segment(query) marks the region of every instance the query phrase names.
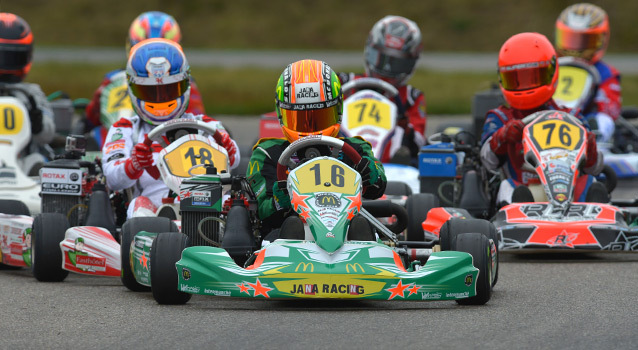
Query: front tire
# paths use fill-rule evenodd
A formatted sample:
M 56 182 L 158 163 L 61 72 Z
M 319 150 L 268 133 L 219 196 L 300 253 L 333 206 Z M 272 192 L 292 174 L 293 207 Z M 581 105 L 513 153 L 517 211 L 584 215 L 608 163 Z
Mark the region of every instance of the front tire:
M 182 252 L 188 245 L 188 237 L 182 233 L 174 232 L 160 233 L 153 243 L 150 256 L 151 258 L 151 277 L 152 293 L 155 300 L 160 304 L 184 304 L 190 300 L 191 294 L 185 293 L 178 290 L 178 277 L 175 263 L 181 258 Z
M 177 226 L 170 219 L 163 217 L 138 217 L 127 220 L 122 227 L 122 233 L 120 249 L 121 265 L 121 280 L 124 286 L 130 290 L 136 292 L 150 291 L 150 288 L 139 283 L 137 281 L 131 267 L 130 247 L 134 237 L 138 232 L 143 231 L 160 233 L 161 232 L 178 232 Z
M 64 239 L 66 230 L 70 227 L 68 221 L 64 214 L 56 213 L 43 213 L 35 217 L 33 224 L 32 235 L 32 250 L 31 254 L 32 262 L 32 271 L 34 276 L 38 281 L 45 282 L 61 282 L 67 277 L 69 272 L 62 268 L 62 253 L 59 245 Z
M 475 283 L 476 287 L 476 295 L 469 298 L 456 300 L 459 305 L 482 305 L 486 303 L 490 300 L 492 292 L 492 263 L 490 243 L 487 237 L 481 233 L 473 232 L 468 233 L 462 233 L 457 236 L 456 246 L 458 251 L 469 253 L 473 257 L 473 266 L 479 269 L 479 273 Z
M 408 225 L 405 238 L 406 241 L 425 241 L 425 236 L 422 225 L 423 222 L 427 217 L 428 212 L 433 208 L 439 207 L 439 200 L 435 195 L 427 193 L 419 193 L 410 195 L 408 198 L 405 205 L 408 213 Z

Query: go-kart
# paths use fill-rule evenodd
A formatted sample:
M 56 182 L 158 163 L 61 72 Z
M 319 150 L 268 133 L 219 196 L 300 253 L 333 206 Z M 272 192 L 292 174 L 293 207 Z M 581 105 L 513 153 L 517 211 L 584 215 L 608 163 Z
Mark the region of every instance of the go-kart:
M 151 282 L 154 298 L 160 304 L 181 304 L 187 302 L 192 294 L 237 297 L 277 299 L 318 298 L 394 300 L 455 300 L 461 304 L 484 304 L 490 299 L 497 259 L 493 254 L 493 246 L 478 226 L 471 228 L 445 224 L 441 241 L 399 241 L 396 235 L 377 220 L 365 207 L 361 199 L 361 176 L 343 161 L 336 159 L 340 151 L 355 164 L 361 158 L 354 149 L 339 139 L 318 135 L 302 138 L 289 145 L 278 160 L 277 176 L 279 180 L 286 180 L 293 210 L 306 223 L 302 229 L 297 227 L 297 239 L 277 239 L 257 250 L 243 263 L 237 259 L 236 248 L 242 248 L 246 251 L 247 244 L 226 244 L 226 238 L 241 231 L 239 225 L 226 223 L 222 247 L 196 244 L 180 233 L 162 233 L 155 239 L 151 253 Z M 352 225 L 354 218 L 365 218 L 373 226 L 375 235 L 364 219 L 365 225 Z M 196 178 L 203 182 L 210 175 L 203 175 Z M 245 225 L 251 225 L 246 211 Z M 369 205 L 374 207 L 377 201 L 371 201 Z M 405 221 L 405 214 L 397 217 Z
M 586 157 L 587 141 L 585 128 L 578 119 L 568 113 L 557 111 L 541 111 L 522 119 L 527 124 L 523 132 L 524 155 L 526 163 L 526 170 L 537 175 L 538 185 L 528 185 L 534 200 L 522 203 L 514 203 L 501 208 L 492 220 L 500 236 L 500 250 L 514 252 L 535 250 L 562 251 L 579 251 L 592 250 L 621 251 L 638 250 L 638 229 L 628 227 L 626 220 L 626 212 L 615 206 L 603 203 L 583 203 L 574 201 L 574 190 L 581 172 L 581 167 Z

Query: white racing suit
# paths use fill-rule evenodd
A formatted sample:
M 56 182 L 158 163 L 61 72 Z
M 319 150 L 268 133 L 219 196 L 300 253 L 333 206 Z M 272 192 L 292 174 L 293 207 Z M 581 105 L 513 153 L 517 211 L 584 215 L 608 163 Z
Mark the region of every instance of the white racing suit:
M 145 171 L 138 179 L 131 179 L 125 169 L 125 163 L 136 144 L 143 143 L 147 134 L 156 127 L 141 120 L 139 116 L 135 116 L 123 118 L 114 123 L 108 131 L 102 151 L 102 165 L 109 189 L 117 191 L 131 188 L 133 192 L 133 197 L 127 209 L 127 217 L 152 215 L 162 203 L 162 198 L 167 197 L 169 189 L 161 179 L 155 179 Z M 221 132 L 226 132 L 220 122 L 203 115 L 195 116 L 187 112 L 181 118 L 192 118 L 205 121 L 214 126 Z M 152 146 L 155 163 L 162 147 L 154 141 Z M 230 168 L 236 168 L 240 161 L 240 156 L 238 151 Z M 237 150 L 239 149 L 235 141 L 233 141 Z M 212 137 L 208 137 L 213 141 Z

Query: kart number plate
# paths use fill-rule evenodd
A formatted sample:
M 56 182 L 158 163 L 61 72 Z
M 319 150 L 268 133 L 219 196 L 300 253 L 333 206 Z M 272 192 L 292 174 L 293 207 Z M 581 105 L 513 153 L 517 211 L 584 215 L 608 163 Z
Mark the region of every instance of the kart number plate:
M 132 110 L 132 105 L 128 93 L 128 89 L 126 84 L 119 84 L 114 86 L 108 91 L 107 100 L 107 104 L 106 112 L 109 114 L 117 113 L 121 110 Z
M 25 117 L 22 111 L 22 109 L 12 104 L 6 103 L 2 103 L 0 106 L 0 135 L 11 135 L 18 134 L 22 130 L 24 118 Z
M 227 170 L 227 157 L 225 154 L 202 141 L 196 140 L 191 140 L 184 143 L 175 149 L 167 153 L 164 157 L 165 162 L 170 173 L 176 176 L 186 178 L 191 177 L 188 172 L 194 166 L 202 164 L 214 164 L 218 171 Z M 197 175 L 206 173 L 204 167 L 193 169 L 192 174 Z
M 574 150 L 581 145 L 584 134 L 583 128 L 563 120 L 543 120 L 531 126 L 534 141 L 536 142 L 539 150 L 556 149 Z
M 560 68 L 560 73 L 557 88 L 553 98 L 565 102 L 575 102 L 580 98 L 588 87 L 588 81 L 589 75 L 587 71 L 578 67 L 564 66 Z
M 330 158 L 326 159 L 320 159 L 304 164 L 304 166 L 296 169 L 297 189 L 301 193 L 333 192 L 354 195 L 357 191 L 357 172 L 346 166 L 342 163 Z
M 392 128 L 391 111 L 390 105 L 378 100 L 368 98 L 364 98 L 352 103 L 348 104 L 347 109 L 347 125 L 348 129 L 354 129 L 363 126 L 374 126 L 385 130 L 389 130 Z

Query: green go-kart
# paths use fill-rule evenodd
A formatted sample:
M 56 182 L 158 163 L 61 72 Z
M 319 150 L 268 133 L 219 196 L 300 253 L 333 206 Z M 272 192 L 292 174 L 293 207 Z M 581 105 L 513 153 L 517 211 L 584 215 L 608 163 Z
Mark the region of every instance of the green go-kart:
M 341 152 L 355 165 L 361 158 L 351 146 L 338 139 L 324 136 L 310 136 L 291 143 L 279 158 L 277 175 L 280 180 L 287 179 L 287 186 L 291 199 L 292 208 L 305 223 L 305 239 L 277 239 L 252 252 L 247 259 L 237 259 L 239 252 L 249 251 L 255 244 L 250 233 L 250 213 L 243 205 L 234 205 L 227 214 L 221 247 L 203 245 L 190 246 L 189 237 L 181 233 L 162 233 L 154 240 L 151 252 L 151 285 L 154 297 L 159 304 L 185 304 L 193 294 L 233 297 L 280 299 L 310 298 L 392 300 L 455 300 L 460 304 L 484 304 L 490 299 L 497 261 L 493 246 L 488 238 L 489 232 L 481 232 L 487 225 L 479 225 L 467 231 L 468 225 L 453 225 L 447 223 L 441 227 L 440 239 L 417 242 L 399 241 L 396 234 L 383 225 L 365 209 L 361 199 L 362 190 L 361 177 L 355 170 L 335 156 Z M 230 223 L 233 208 L 243 209 L 244 226 Z M 299 155 L 317 154 L 320 149 L 330 150 L 331 156 L 308 157 L 297 164 L 294 160 Z M 366 236 L 354 231 L 370 228 L 371 239 L 355 240 L 351 238 Z M 355 217 L 364 217 L 371 225 L 350 225 Z M 193 179 L 201 181 L 218 175 L 202 175 Z M 244 240 L 232 237 L 242 235 Z M 396 215 L 404 218 L 408 215 Z

